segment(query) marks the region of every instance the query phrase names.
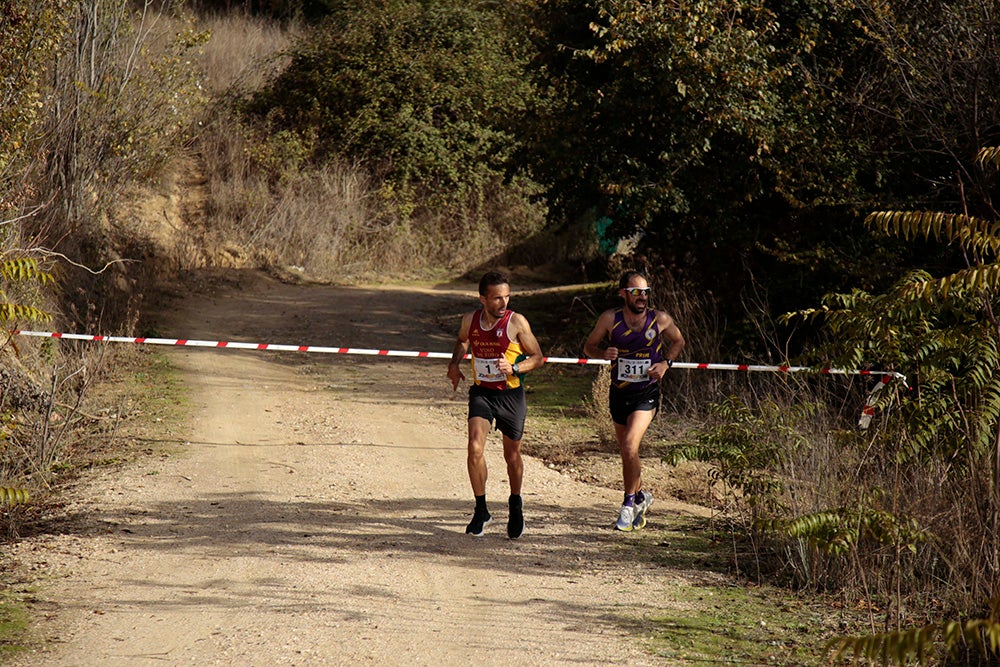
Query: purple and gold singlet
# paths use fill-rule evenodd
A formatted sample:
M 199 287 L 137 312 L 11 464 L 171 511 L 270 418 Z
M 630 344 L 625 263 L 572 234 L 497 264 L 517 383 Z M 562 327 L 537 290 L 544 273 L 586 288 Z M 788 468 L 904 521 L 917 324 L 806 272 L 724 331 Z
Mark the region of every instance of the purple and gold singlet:
M 656 322 L 656 311 L 648 308 L 644 324 L 636 329 L 631 329 L 625 320 L 623 308 L 615 310 L 614 323 L 611 332 L 609 346 L 618 348 L 618 359 L 611 362 L 612 384 L 615 389 L 631 392 L 643 390 L 658 382 L 648 375 L 650 366 L 665 359 L 659 327 Z

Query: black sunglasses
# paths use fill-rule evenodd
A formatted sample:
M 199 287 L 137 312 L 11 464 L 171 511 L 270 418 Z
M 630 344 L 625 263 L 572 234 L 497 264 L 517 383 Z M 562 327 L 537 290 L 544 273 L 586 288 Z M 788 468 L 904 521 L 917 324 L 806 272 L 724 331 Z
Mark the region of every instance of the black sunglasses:
M 645 288 L 632 287 L 628 288 L 625 288 L 625 291 L 632 296 L 635 297 L 642 295 L 649 295 L 652 289 L 648 288 Z

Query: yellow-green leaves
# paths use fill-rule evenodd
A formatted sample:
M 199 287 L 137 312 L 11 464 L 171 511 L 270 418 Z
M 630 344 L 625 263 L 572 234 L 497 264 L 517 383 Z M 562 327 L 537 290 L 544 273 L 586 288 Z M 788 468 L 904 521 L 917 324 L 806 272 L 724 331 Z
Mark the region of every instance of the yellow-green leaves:
M 1000 147 L 988 147 L 980 150 L 979 154 L 977 156 L 977 160 L 982 164 L 991 163 L 995 166 L 1000 166 Z
M 54 279 L 52 274 L 41 269 L 38 260 L 33 258 L 16 258 L 0 262 L 0 278 L 5 282 L 18 282 L 35 281 L 41 284 L 46 284 L 51 283 Z
M 927 278 L 912 285 L 908 293 L 915 297 L 929 301 L 970 296 L 979 297 L 1000 293 L 1000 264 L 995 260 L 1000 259 L 1000 223 L 966 215 L 937 212 L 905 211 L 881 211 L 870 214 L 865 221 L 870 227 L 886 234 L 909 240 L 923 239 L 958 245 L 968 259 L 970 266 L 939 278 Z
M 834 651 L 830 664 L 835 664 L 839 658 L 850 654 L 856 664 L 906 665 L 915 663 L 920 665 L 943 664 L 936 659 L 940 645 L 947 654 L 960 657 L 962 651 L 972 648 L 980 655 L 997 655 L 1000 651 L 1000 625 L 994 617 L 932 624 L 905 631 L 889 632 L 859 637 L 843 637 L 832 640 L 827 646 Z
M 30 495 L 28 491 L 22 488 L 0 487 L 0 505 L 14 505 L 27 504 L 30 499 Z
M 0 261 L 0 324 L 6 326 L 17 321 L 51 321 L 52 315 L 32 303 L 39 297 L 32 290 L 40 286 L 45 286 L 55 281 L 52 273 L 42 268 L 37 258 L 21 257 Z
M 1000 224 L 970 216 L 937 212 L 905 211 L 880 211 L 869 214 L 865 222 L 872 228 L 889 235 L 911 240 L 920 238 L 931 239 L 945 243 L 958 243 L 963 248 L 982 255 L 1000 256 Z

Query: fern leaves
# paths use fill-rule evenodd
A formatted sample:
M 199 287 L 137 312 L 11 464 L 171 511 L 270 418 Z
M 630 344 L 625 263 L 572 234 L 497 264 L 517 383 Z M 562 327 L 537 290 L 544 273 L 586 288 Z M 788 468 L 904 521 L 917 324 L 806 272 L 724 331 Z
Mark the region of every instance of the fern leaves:
M 53 318 L 50 313 L 34 307 L 20 304 L 8 303 L 0 303 L 0 322 L 23 321 L 49 321 Z
M 795 452 L 808 446 L 808 439 L 800 428 L 819 408 L 813 403 L 782 405 L 772 400 L 764 400 L 754 406 L 748 406 L 739 396 L 731 396 L 711 406 L 709 420 L 704 426 L 694 429 L 695 441 L 681 443 L 668 447 L 665 457 L 674 464 L 683 460 L 699 460 L 713 465 L 712 477 L 734 490 L 734 498 L 746 499 L 757 517 L 779 503 L 783 494 L 782 471 L 784 464 Z
M 941 277 L 915 270 L 883 294 L 874 295 L 859 291 L 825 296 L 822 307 L 790 315 L 824 324 L 831 332 L 837 352 L 858 362 L 863 359 L 903 372 L 916 384 L 913 394 L 897 394 L 899 407 L 867 446 L 873 460 L 894 461 L 893 478 L 911 478 L 892 499 L 893 506 L 922 519 L 924 525 L 889 514 L 875 504 L 850 510 L 827 510 L 794 519 L 772 520 L 766 527 L 788 537 L 805 538 L 812 547 L 833 554 L 860 549 L 860 541 L 865 534 L 877 545 L 894 546 L 897 585 L 908 568 L 912 574 L 937 562 L 950 563 L 943 588 L 975 590 L 961 604 L 978 608 L 986 603 L 983 597 L 996 594 L 997 540 L 994 528 L 1000 521 L 1000 309 L 1000 221 L 963 214 L 920 211 L 878 211 L 865 218 L 869 228 L 906 240 L 927 240 L 955 247 L 966 266 Z M 883 664 L 939 663 L 943 652 L 957 657 L 963 651 L 979 656 L 1000 656 L 1000 625 L 995 608 L 989 618 L 933 624 L 911 630 L 837 639 L 829 645 L 836 651 L 833 661 L 852 653 L 856 663 Z M 929 507 L 906 496 L 921 486 L 935 489 L 939 501 Z M 978 156 L 979 165 L 1000 165 L 1000 147 L 983 149 Z M 862 490 L 860 497 L 878 499 L 876 486 Z M 916 555 L 911 565 L 898 557 L 905 548 Z
M 991 163 L 995 166 L 1000 166 L 1000 147 L 988 147 L 980 150 L 976 160 L 981 164 Z
M 28 491 L 22 488 L 0 487 L 0 506 L 5 505 L 10 505 L 10 506 L 29 503 L 30 495 Z
M 16 258 L 0 262 L 0 278 L 5 282 L 24 282 L 33 281 L 43 284 L 51 283 L 54 279 L 52 274 L 40 268 L 38 260 L 31 258 Z
M 0 281 L 3 285 L 0 289 L 0 323 L 5 324 L 18 321 L 33 321 L 46 322 L 52 319 L 51 314 L 34 305 L 22 303 L 23 299 L 10 297 L 10 293 L 23 292 L 27 286 L 44 286 L 54 282 L 53 274 L 43 269 L 36 258 L 21 257 L 23 258 L 12 258 L 0 261 Z M 17 294 L 32 301 L 37 299 L 37 295 L 25 294 Z
M 851 653 L 856 664 L 864 660 L 867 664 L 906 665 L 915 661 L 921 665 L 929 664 L 940 645 L 946 653 L 956 657 L 963 651 L 971 649 L 978 655 L 1000 655 L 1000 625 L 994 617 L 964 621 L 954 621 L 930 625 L 905 631 L 881 633 L 869 636 L 838 638 L 828 643 L 828 649 L 835 651 L 830 664 Z
M 842 555 L 862 539 L 867 539 L 881 545 L 903 548 L 915 553 L 918 544 L 930 538 L 914 519 L 902 518 L 888 512 L 867 508 L 841 508 L 801 516 L 791 519 L 774 519 L 758 523 L 760 528 L 790 537 L 807 540 L 812 547 L 829 554 Z
M 927 300 L 946 299 L 952 296 L 961 297 L 969 294 L 980 296 L 987 291 L 996 291 L 1000 285 L 1000 263 L 994 260 L 1000 258 L 1000 224 L 965 215 L 927 212 L 902 212 L 883 211 L 870 214 L 866 219 L 867 225 L 886 234 L 912 240 L 920 238 L 931 239 L 948 244 L 955 243 L 968 254 L 971 266 L 948 276 L 938 279 L 928 278 L 914 286 L 913 296 Z
M 961 214 L 951 214 L 939 212 L 910 212 L 880 211 L 869 214 L 866 219 L 867 225 L 888 235 L 900 237 L 906 240 L 914 240 L 920 238 L 931 239 L 946 243 L 958 242 L 965 248 L 979 253 L 997 256 L 1000 249 L 1000 224 Z

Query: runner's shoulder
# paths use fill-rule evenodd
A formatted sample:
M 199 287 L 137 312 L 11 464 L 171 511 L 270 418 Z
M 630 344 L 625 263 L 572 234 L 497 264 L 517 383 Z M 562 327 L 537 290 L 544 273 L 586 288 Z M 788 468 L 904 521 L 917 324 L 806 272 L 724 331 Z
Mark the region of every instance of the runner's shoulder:
M 653 311 L 655 318 L 656 323 L 662 328 L 664 327 L 668 327 L 674 323 L 673 319 L 666 311 L 662 310 L 655 309 Z
M 515 311 L 511 311 L 511 316 L 508 325 L 509 329 L 514 333 L 521 331 L 530 331 L 531 329 L 530 325 L 526 317 L 520 313 Z

